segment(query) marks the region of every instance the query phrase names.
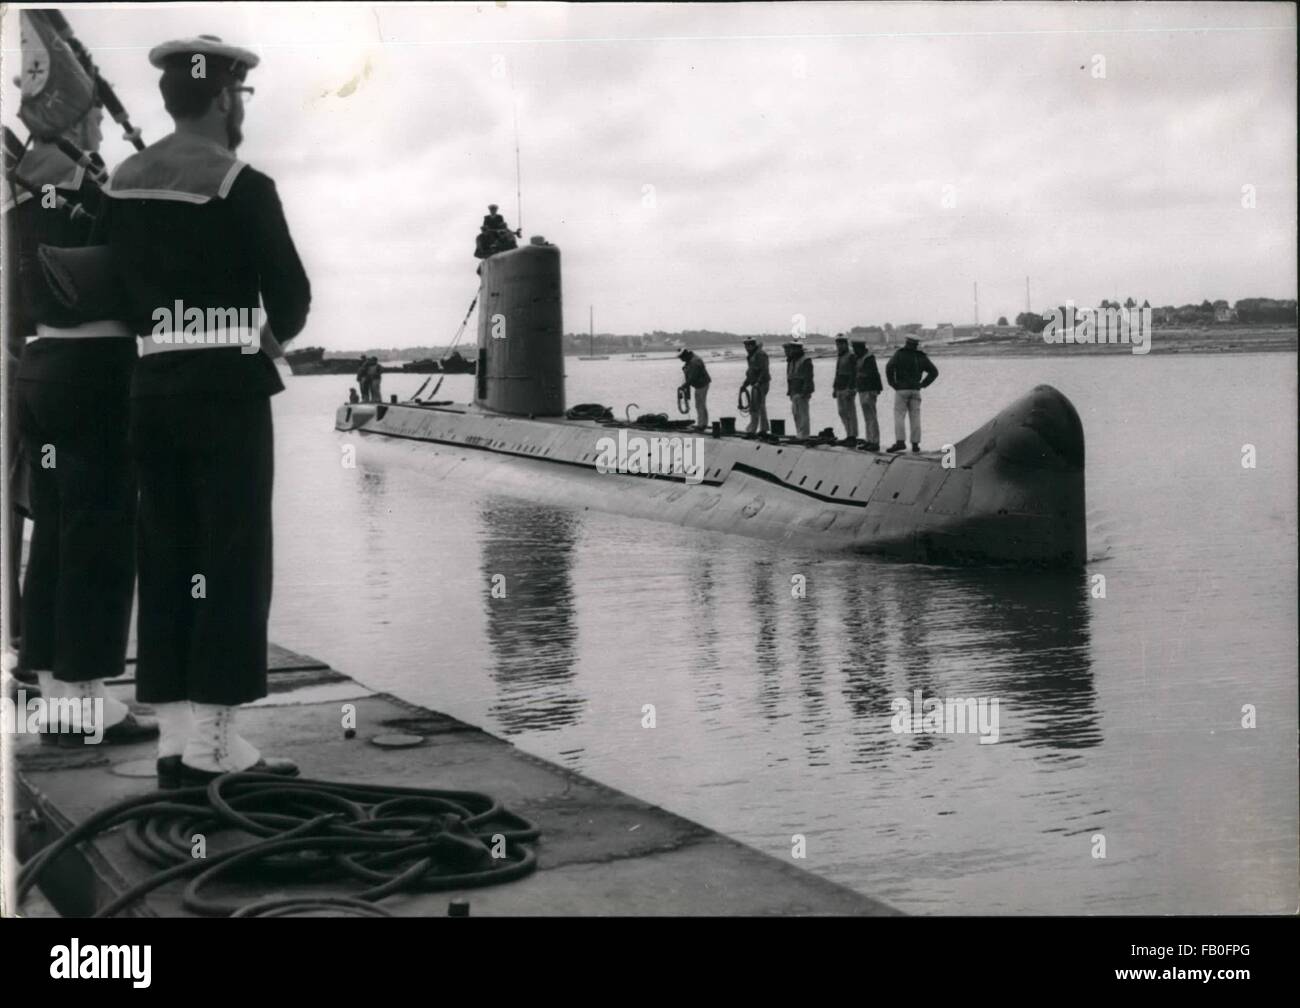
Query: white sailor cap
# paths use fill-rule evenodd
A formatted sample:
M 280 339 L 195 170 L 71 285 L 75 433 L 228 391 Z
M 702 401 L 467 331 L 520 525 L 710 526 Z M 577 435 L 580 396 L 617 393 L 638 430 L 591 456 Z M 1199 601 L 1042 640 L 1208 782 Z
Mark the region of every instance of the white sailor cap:
M 150 50 L 148 57 L 151 64 L 161 69 L 165 67 L 169 58 L 179 55 L 190 55 L 198 53 L 227 59 L 233 64 L 239 64 L 249 69 L 256 68 L 261 58 L 250 50 L 224 43 L 218 36 L 204 34 L 193 38 L 173 40 L 161 44 Z

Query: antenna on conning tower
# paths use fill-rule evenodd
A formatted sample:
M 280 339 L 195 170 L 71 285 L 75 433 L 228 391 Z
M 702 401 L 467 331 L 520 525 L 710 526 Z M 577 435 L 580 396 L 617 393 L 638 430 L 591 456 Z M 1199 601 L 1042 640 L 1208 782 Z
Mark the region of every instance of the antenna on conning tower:
M 516 159 L 517 203 L 516 226 L 522 238 L 522 208 L 519 129 L 517 99 L 514 91 L 513 80 L 513 71 L 510 78 Z

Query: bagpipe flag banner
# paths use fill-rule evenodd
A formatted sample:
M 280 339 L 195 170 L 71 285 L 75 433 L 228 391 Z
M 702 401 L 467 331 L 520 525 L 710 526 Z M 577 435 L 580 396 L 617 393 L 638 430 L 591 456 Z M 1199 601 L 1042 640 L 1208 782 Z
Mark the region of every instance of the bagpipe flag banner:
M 41 13 L 24 11 L 21 15 L 20 32 L 22 67 L 20 80 L 21 98 L 19 117 L 35 138 L 44 141 L 54 140 L 85 117 L 95 100 L 95 85 L 68 45 Z

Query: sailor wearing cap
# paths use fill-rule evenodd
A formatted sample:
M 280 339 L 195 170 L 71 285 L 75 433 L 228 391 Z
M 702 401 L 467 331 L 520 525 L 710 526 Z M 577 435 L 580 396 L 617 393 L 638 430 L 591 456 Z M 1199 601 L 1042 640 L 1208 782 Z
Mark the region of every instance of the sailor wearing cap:
M 484 216 L 476 243 L 475 257 L 481 259 L 486 258 L 499 252 L 511 250 L 517 247 L 516 237 L 521 235 L 521 231 L 511 231 L 505 219 L 499 212 L 498 204 L 489 204 L 489 214 Z
M 784 344 L 787 362 L 787 392 L 791 402 L 791 407 L 798 438 L 810 438 L 810 400 L 814 390 L 814 377 L 812 360 L 806 356 L 803 346 L 795 341 Z
M 683 383 L 680 390 L 694 390 L 694 402 L 697 418 L 694 429 L 698 432 L 707 430 L 709 423 L 707 400 L 711 377 L 702 359 L 688 349 L 682 349 L 678 355 L 679 360 L 683 361 Z
M 938 377 L 938 369 L 924 352 L 919 349 L 919 342 L 916 337 L 908 336 L 903 347 L 894 352 L 886 366 L 886 379 L 895 392 L 894 411 L 895 443 L 885 450 L 893 454 L 905 450 L 904 440 L 909 428 L 913 453 L 920 453 L 921 428 L 921 390 L 933 383 Z
M 273 437 L 269 397 L 284 389 L 270 356 L 305 326 L 311 294 L 272 179 L 234 157 L 242 139 L 247 72 L 260 62 L 255 54 L 207 35 L 165 43 L 149 52 L 150 63 L 163 70 L 159 87 L 176 131 L 120 164 L 106 189 L 109 242 L 118 260 L 141 350 L 132 389 L 130 436 L 140 484 L 138 535 L 139 594 L 137 696 L 155 706 L 160 720 L 158 779 L 163 788 L 198 783 L 226 771 L 298 772 L 290 761 L 265 758 L 235 730 L 238 706 L 266 695 L 267 621 L 271 597 Z
M 845 441 L 855 444 L 858 434 L 856 392 L 856 358 L 851 354 L 848 339 L 841 333 L 835 337 L 837 355 L 835 372 L 833 382 L 833 395 L 836 401 L 838 413 L 845 430 Z
M 105 692 L 104 679 L 123 674 L 135 576 L 134 538 L 135 488 L 126 435 L 130 381 L 137 352 L 133 335 L 109 304 L 84 302 L 74 309 L 59 299 L 46 281 L 41 268 L 41 250 L 80 250 L 93 244 L 102 195 L 92 173 L 63 154 L 55 143 L 62 138 L 98 159 L 102 110 L 98 103 L 59 137 L 35 138 L 16 170 L 37 192 L 19 191 L 5 217 L 6 242 L 13 250 L 10 269 L 5 269 L 5 300 L 9 335 L 22 357 L 5 405 L 13 408 L 30 478 L 30 513 L 34 526 L 22 600 L 20 668 L 35 672 L 46 700 L 89 700 L 100 713 L 98 725 L 48 724 L 43 740 L 56 740 L 55 731 L 79 731 L 107 743 L 128 743 L 158 735 L 157 727 Z M 44 199 L 51 187 L 63 205 Z M 65 735 L 58 738 L 80 744 L 84 738 Z M 67 704 L 46 708 L 68 712 Z
M 766 398 L 770 385 L 770 363 L 767 353 L 755 338 L 750 337 L 743 340 L 748 362 L 742 389 L 748 388 L 750 400 L 749 410 L 750 417 L 746 433 L 759 433 L 766 434 L 770 431 L 766 408 Z
M 851 343 L 856 362 L 856 388 L 863 415 L 862 433 L 866 450 L 879 451 L 879 426 L 877 412 L 877 398 L 882 389 L 881 379 L 876 359 L 864 340 L 856 340 Z

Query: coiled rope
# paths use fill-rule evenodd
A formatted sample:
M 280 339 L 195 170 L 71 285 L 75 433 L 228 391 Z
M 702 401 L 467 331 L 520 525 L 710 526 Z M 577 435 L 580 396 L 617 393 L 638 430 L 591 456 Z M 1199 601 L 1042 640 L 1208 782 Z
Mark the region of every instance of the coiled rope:
M 116 803 L 94 814 L 25 863 L 17 879 L 19 900 L 63 852 L 105 830 L 126 824 L 125 841 L 133 853 L 160 870 L 98 910 L 95 917 L 110 917 L 171 880 L 190 878 L 181 900 L 188 911 L 205 916 L 284 916 L 300 912 L 350 909 L 351 914 L 388 915 L 373 902 L 398 892 L 428 892 L 491 885 L 523 877 L 536 869 L 536 854 L 527 843 L 540 837 L 538 828 L 484 793 L 346 783 L 257 773 L 228 773 L 205 786 L 153 792 Z M 346 895 L 314 894 L 260 900 L 250 905 L 218 901 L 203 892 L 218 879 L 265 886 L 268 881 L 318 886 L 346 880 L 366 887 Z M 193 854 L 198 834 L 209 848 L 215 835 L 227 832 L 253 835 L 254 842 L 197 857 Z

